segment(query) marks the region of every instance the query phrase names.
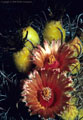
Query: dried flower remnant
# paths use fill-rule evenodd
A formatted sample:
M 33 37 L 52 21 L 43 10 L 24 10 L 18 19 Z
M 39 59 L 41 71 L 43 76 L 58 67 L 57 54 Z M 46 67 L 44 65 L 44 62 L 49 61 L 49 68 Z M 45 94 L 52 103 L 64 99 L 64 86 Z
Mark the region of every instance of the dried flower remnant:
M 63 43 L 61 46 L 61 42 L 59 39 L 57 42 L 53 41 L 52 42 L 49 46 L 49 43 L 46 41 L 44 41 L 44 48 L 39 45 L 38 48 L 37 48 L 33 50 L 33 54 L 32 59 L 33 59 L 33 63 L 37 65 L 36 66 L 40 69 L 42 68 L 49 69 L 55 69 L 59 68 L 60 70 L 60 72 L 65 71 L 70 71 L 69 66 L 75 63 L 76 63 L 77 60 L 76 57 L 73 57 L 74 51 L 72 50 L 71 49 L 66 43 Z
M 73 90 L 72 85 L 72 81 L 70 77 L 67 77 L 63 74 L 59 74 L 56 72 L 50 71 L 46 71 L 44 70 L 39 72 L 35 70 L 34 71 L 34 72 L 30 74 L 29 79 L 25 79 L 25 80 L 21 82 L 23 82 L 22 87 L 23 90 L 21 94 L 23 97 L 22 101 L 25 102 L 27 107 L 29 107 L 30 111 L 31 111 L 31 115 L 38 114 L 42 117 L 47 118 L 54 118 L 55 116 L 55 114 L 60 115 L 64 110 L 67 106 L 67 102 L 69 101 L 71 97 L 70 92 L 71 91 Z

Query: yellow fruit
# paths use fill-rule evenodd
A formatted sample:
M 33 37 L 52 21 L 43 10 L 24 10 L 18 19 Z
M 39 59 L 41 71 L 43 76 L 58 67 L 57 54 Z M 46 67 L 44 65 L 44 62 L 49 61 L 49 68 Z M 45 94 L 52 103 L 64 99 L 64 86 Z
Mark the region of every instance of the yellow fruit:
M 80 68 L 80 63 L 78 59 L 76 63 L 71 65 L 70 68 L 72 74 L 75 74 L 79 72 Z
M 61 117 L 65 120 L 75 120 L 75 119 L 78 114 L 78 110 L 76 106 L 74 105 L 76 100 L 76 98 L 75 98 L 71 99 L 71 101 L 69 102 L 69 106 L 62 115 Z
M 71 104 L 67 110 L 66 110 L 62 116 L 63 119 L 66 120 L 75 120 L 76 116 L 78 115 L 78 111 L 76 107 L 77 106 L 72 105 Z
M 82 43 L 78 37 L 76 37 L 68 43 L 73 51 L 74 50 L 74 55 L 75 57 L 79 56 L 80 53 L 80 50 L 82 51 L 83 54 L 83 46 Z M 81 49 L 82 49 L 82 50 Z
M 17 68 L 19 72 L 27 72 L 27 69 L 28 71 L 31 65 L 30 57 L 30 53 L 28 49 L 27 49 L 25 46 L 22 50 L 15 53 L 13 55 L 14 60 L 16 67 Z
M 28 39 L 32 42 L 34 46 L 38 46 L 36 45 L 40 43 L 40 41 L 39 36 L 37 32 L 30 26 L 27 27 L 22 30 L 22 37 L 25 38 L 26 36 L 26 33 L 27 35 L 27 37 L 25 41 L 25 44 L 24 45 L 31 50 L 32 50 L 33 47 L 31 43 L 28 41 L 26 40 Z M 27 31 L 29 33 L 27 34 L 27 33 Z
M 60 30 L 62 31 L 63 34 L 63 42 L 65 40 L 65 35 L 66 33 L 65 33 L 65 29 L 64 30 L 60 21 L 51 21 L 47 23 L 45 27 L 44 32 L 43 32 L 43 37 L 44 37 L 44 39 L 48 40 L 49 41 L 51 42 L 52 40 L 56 40 L 56 41 L 61 39 L 61 33 Z M 59 29 L 56 28 L 59 28 Z M 59 29 L 61 29 L 59 30 Z
M 79 119 L 83 120 L 82 116 L 83 117 L 83 109 L 81 109 L 79 110 L 79 114 L 78 115 L 79 116 Z M 82 118 L 82 119 L 81 118 Z

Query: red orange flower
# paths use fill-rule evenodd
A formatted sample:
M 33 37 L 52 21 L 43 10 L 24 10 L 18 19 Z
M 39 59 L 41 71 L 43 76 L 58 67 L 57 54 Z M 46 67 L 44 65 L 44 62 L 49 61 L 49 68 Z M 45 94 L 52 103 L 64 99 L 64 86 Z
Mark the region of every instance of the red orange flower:
M 66 77 L 66 75 L 62 74 L 58 74 L 58 72 L 48 71 L 43 70 L 39 72 L 35 70 L 31 75 L 30 73 L 29 79 L 25 79 L 23 83 L 22 90 L 23 88 L 22 97 L 23 95 L 23 99 L 22 101 L 26 103 L 26 107 L 27 106 L 30 108 L 32 116 L 34 114 L 38 114 L 42 117 L 47 118 L 52 118 L 56 117 L 53 115 L 58 114 L 59 114 L 64 111 L 64 108 L 67 108 L 67 102 L 70 100 L 71 96 L 69 96 L 70 91 L 72 91 L 73 90 L 72 85 L 72 81 L 70 77 Z
M 70 48 L 68 44 L 65 43 L 61 45 L 61 41 L 59 39 L 56 43 L 56 41 L 52 41 L 51 45 L 50 46 L 46 40 L 44 43 L 44 48 L 39 45 L 38 48 L 37 48 L 33 50 L 33 54 L 32 58 L 34 63 L 34 65 L 35 63 L 38 68 L 53 69 L 59 68 L 61 72 L 63 71 L 67 71 L 71 70 L 69 68 L 69 66 L 76 62 L 77 59 L 75 58 L 77 57 L 73 57 L 73 55 L 74 51 Z

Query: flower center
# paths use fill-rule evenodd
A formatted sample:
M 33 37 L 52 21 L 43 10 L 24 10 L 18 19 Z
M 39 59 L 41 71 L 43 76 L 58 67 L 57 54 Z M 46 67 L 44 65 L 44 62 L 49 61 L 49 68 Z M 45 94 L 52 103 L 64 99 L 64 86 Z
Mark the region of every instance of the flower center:
M 42 106 L 47 107 L 48 107 L 52 106 L 55 100 L 55 96 L 54 92 L 51 88 L 47 87 L 45 87 L 40 91 L 38 93 L 38 100 Z
M 51 98 L 51 89 L 48 87 L 44 88 L 43 87 L 42 94 L 42 98 L 47 101 Z
M 56 60 L 55 56 L 53 55 L 52 54 L 49 58 L 49 64 L 53 64 Z
M 55 69 L 59 67 L 59 62 L 55 57 L 53 54 L 51 55 L 50 56 L 46 58 L 44 67 L 46 68 L 44 69 Z

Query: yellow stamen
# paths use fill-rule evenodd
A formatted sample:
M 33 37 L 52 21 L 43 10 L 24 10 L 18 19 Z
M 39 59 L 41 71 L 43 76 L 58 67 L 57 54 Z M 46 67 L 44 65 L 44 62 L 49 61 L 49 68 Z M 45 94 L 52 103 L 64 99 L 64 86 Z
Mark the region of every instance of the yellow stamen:
M 51 97 L 51 89 L 48 87 L 47 87 L 43 89 L 42 92 L 42 96 L 44 100 L 48 101 Z
M 49 58 L 49 64 L 53 64 L 56 60 L 55 56 L 53 55 L 52 54 Z

